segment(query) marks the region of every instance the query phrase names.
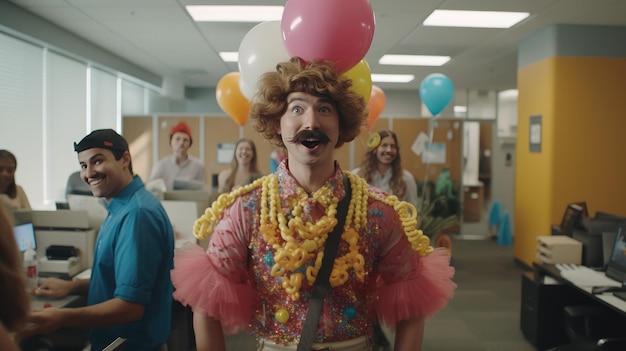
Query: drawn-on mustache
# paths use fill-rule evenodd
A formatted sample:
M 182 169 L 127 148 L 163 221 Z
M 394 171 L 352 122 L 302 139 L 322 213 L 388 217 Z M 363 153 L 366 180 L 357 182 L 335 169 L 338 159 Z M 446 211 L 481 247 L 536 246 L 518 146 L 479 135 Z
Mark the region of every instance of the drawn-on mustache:
M 310 139 L 319 140 L 320 143 L 325 144 L 330 143 L 330 138 L 324 133 L 318 129 L 312 130 L 303 130 L 299 132 L 289 141 L 293 143 L 301 143 L 305 141 Z

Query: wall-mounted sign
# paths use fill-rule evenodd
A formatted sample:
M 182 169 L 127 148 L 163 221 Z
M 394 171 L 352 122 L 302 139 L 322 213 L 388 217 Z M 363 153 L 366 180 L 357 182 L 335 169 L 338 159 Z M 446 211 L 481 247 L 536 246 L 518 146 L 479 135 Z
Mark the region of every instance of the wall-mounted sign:
M 429 164 L 444 164 L 446 161 L 446 143 L 430 143 L 425 145 L 425 149 L 422 154 L 422 163 Z
M 236 145 L 236 143 L 218 143 L 217 146 L 217 155 L 216 159 L 218 164 L 226 164 L 231 163 L 232 160 L 234 156 Z
M 542 134 L 542 115 L 531 115 L 529 123 L 529 151 L 539 153 L 541 152 Z

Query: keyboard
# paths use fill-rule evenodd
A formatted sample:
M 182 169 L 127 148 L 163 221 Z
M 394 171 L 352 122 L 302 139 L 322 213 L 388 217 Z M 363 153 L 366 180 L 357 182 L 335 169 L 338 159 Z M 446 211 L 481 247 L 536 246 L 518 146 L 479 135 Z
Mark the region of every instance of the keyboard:
M 622 283 L 610 278 L 606 276 L 604 272 L 594 270 L 586 266 L 571 264 L 555 264 L 556 268 L 560 271 L 561 276 L 578 286 L 588 287 L 599 286 L 608 286 L 621 287 Z
M 626 301 L 626 292 L 622 291 L 618 292 L 614 292 L 613 295 L 624 301 Z

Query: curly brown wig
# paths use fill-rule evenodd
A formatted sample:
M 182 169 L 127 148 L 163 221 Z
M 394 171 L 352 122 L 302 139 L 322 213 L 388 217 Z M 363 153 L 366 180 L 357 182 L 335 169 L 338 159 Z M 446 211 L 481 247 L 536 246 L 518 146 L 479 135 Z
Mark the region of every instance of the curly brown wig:
M 254 124 L 255 130 L 261 133 L 274 145 L 284 147 L 282 139 L 278 132 L 280 125 L 280 120 L 286 111 L 288 105 L 287 98 L 290 93 L 297 92 L 307 93 L 315 96 L 328 98 L 334 105 L 338 112 L 339 118 L 339 139 L 335 148 L 340 147 L 343 143 L 352 141 L 358 135 L 367 118 L 367 106 L 363 97 L 351 88 L 353 82 L 348 78 L 340 75 L 334 70 L 332 61 L 318 61 L 306 62 L 296 56 L 287 61 L 279 63 L 275 72 L 269 72 L 262 75 L 258 84 L 259 89 L 252 102 L 250 117 Z

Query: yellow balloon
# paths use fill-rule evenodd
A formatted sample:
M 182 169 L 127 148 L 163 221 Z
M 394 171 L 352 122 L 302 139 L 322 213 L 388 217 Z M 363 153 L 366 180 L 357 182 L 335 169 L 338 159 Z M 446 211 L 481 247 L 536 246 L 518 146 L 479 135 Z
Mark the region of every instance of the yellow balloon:
M 378 147 L 381 141 L 381 138 L 379 133 L 375 133 L 371 134 L 367 142 L 367 146 L 369 149 L 373 149 Z
M 365 100 L 366 104 L 368 103 L 371 95 L 372 85 L 371 72 L 368 63 L 363 59 L 349 70 L 342 75 L 350 79 L 351 79 L 353 84 L 352 89 L 361 95 L 362 95 Z
M 284 309 L 280 309 L 275 313 L 275 317 L 277 321 L 283 324 L 287 322 L 289 318 L 289 312 Z

